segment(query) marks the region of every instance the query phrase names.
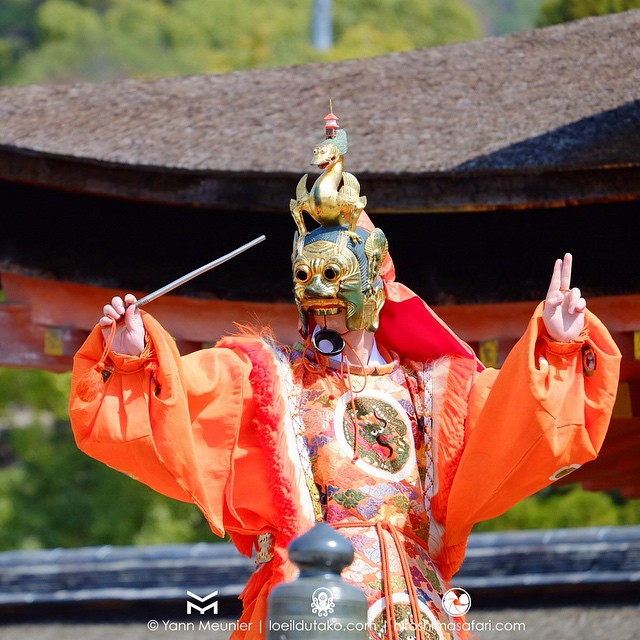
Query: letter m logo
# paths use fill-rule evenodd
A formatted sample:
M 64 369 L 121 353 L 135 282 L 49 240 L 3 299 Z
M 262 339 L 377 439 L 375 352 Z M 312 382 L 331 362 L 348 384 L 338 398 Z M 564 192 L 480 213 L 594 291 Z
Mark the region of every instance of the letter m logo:
M 188 598 L 187 603 L 187 614 L 190 615 L 194 609 L 200 612 L 201 615 L 211 609 L 213 614 L 218 614 L 218 604 L 217 600 L 214 600 L 208 604 L 204 604 L 216 597 L 219 591 L 215 591 L 203 597 L 201 597 L 187 590 L 187 596 L 196 600 L 200 603 L 200 605 L 190 601 Z

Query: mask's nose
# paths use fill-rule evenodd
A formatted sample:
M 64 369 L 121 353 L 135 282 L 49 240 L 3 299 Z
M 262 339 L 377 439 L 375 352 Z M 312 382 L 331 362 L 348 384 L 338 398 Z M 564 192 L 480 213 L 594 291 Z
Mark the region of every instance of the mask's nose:
M 304 291 L 305 297 L 312 298 L 323 298 L 332 296 L 332 292 L 327 286 L 322 279 L 320 275 L 315 275 L 307 286 Z

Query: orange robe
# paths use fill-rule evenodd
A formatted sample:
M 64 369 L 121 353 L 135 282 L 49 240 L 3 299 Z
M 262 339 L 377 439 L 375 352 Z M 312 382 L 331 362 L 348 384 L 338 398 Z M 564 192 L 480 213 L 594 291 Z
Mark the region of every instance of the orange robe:
M 111 353 L 103 364 L 104 342 L 98 325 L 75 357 L 70 413 L 77 444 L 85 453 L 140 480 L 165 495 L 197 504 L 218 536 L 227 532 L 242 553 L 251 554 L 261 534 L 273 535 L 272 560 L 261 563 L 243 593 L 244 609 L 242 621 L 251 623 L 251 631 L 241 637 L 257 638 L 266 614 L 267 595 L 277 583 L 294 578 L 296 569 L 287 560 L 286 545 L 314 525 L 316 510 L 295 438 L 290 402 L 295 376 L 286 353 L 269 340 L 253 334 L 225 337 L 215 347 L 180 357 L 172 339 L 149 314 L 143 313 L 150 349 L 139 358 Z M 432 419 L 433 481 L 429 551 L 444 580 L 448 582 L 462 563 L 469 534 L 475 523 L 499 515 L 525 497 L 546 486 L 566 470 L 595 458 L 605 436 L 617 389 L 620 353 L 603 325 L 588 311 L 581 339 L 563 345 L 546 339 L 539 306 L 524 335 L 499 371 L 482 367 L 462 349 L 443 353 L 434 362 Z M 597 363 L 594 375 L 584 376 L 581 350 L 585 344 L 592 347 Z

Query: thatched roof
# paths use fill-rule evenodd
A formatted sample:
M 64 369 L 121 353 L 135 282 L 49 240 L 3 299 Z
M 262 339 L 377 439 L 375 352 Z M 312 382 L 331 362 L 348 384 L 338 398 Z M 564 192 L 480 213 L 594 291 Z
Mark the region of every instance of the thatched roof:
M 456 202 L 438 201 L 445 189 L 442 184 L 425 193 L 418 180 L 467 177 L 487 174 L 586 171 L 640 166 L 640 10 L 597 18 L 593 18 L 516 35 L 338 63 L 187 77 L 0 89 L 0 177 L 125 196 L 225 206 L 233 202 L 242 186 L 219 180 L 248 174 L 261 195 L 251 197 L 255 207 L 283 207 L 282 193 L 267 194 L 281 178 L 290 196 L 299 175 L 307 170 L 312 147 L 322 139 L 329 97 L 349 134 L 347 168 L 377 192 L 367 194 L 372 209 L 421 209 L 421 199 L 430 198 L 432 208 L 466 208 L 518 203 L 510 195 L 483 195 L 477 184 Z M 624 174 L 597 186 L 580 187 L 579 192 L 528 195 L 520 205 L 567 199 L 628 198 L 629 174 Z M 173 182 L 150 187 L 148 177 L 158 171 L 171 173 Z M 523 192 L 528 185 L 515 183 L 498 190 Z M 398 194 L 397 181 L 407 180 L 407 193 Z M 95 168 L 108 166 L 115 172 L 110 177 Z M 583 181 L 592 185 L 598 181 L 591 173 Z M 81 165 L 83 176 L 69 177 Z

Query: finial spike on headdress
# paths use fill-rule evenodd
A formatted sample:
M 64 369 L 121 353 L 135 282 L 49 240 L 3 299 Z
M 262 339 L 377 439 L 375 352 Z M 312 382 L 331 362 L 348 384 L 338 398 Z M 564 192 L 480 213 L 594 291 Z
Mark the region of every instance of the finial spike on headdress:
M 336 132 L 340 127 L 337 122 L 339 118 L 333 113 L 333 107 L 331 98 L 329 98 L 330 108 L 330 112 L 324 117 L 325 123 L 325 134 L 327 139 L 332 139 L 336 137 Z

